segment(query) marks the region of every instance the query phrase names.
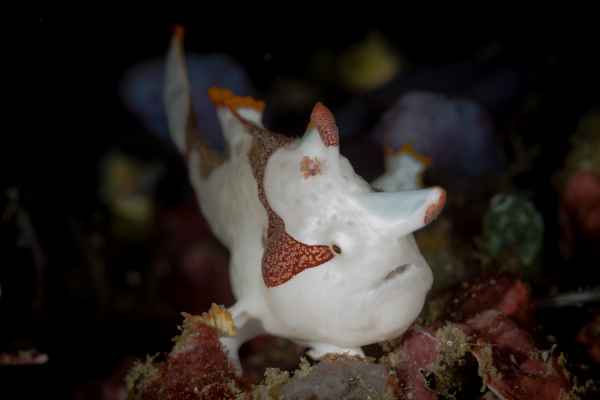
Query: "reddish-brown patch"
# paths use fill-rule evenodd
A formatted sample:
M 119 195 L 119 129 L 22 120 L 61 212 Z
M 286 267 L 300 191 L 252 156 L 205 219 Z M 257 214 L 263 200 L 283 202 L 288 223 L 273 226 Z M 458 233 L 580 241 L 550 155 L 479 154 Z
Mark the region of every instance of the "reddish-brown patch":
M 262 270 L 265 283 L 268 287 L 273 287 L 285 283 L 293 277 L 306 269 L 318 266 L 332 259 L 334 255 L 328 246 L 320 245 L 307 245 L 297 241 L 288 234 L 282 229 L 276 229 L 264 253 L 263 258 Z
M 335 146 L 339 145 L 339 131 L 333 115 L 329 109 L 321 103 L 319 101 L 314 107 L 311 116 L 311 125 L 314 125 L 317 129 L 323 142 L 327 146 Z
M 254 140 L 248 156 L 257 184 L 259 200 L 267 212 L 268 218 L 268 227 L 264 241 L 265 247 L 262 262 L 262 269 L 263 279 L 267 287 L 272 287 L 280 285 L 286 282 L 294 276 L 306 269 L 318 266 L 335 257 L 333 252 L 328 245 L 307 245 L 296 240 L 286 232 L 284 221 L 271 207 L 267 199 L 264 187 L 264 176 L 268 160 L 276 150 L 290 143 L 293 139 L 266 130 L 241 117 L 237 112 L 233 111 L 234 115 L 243 123 Z
M 424 221 L 426 225 L 430 223 L 439 216 L 446 202 L 446 193 L 443 189 L 439 189 L 441 190 L 441 194 L 437 202 L 429 206 L 426 211 Z
M 313 159 L 307 156 L 304 156 L 300 163 L 300 170 L 303 174 L 304 178 L 307 178 L 311 176 L 315 176 L 321 174 L 321 161 L 316 158 Z

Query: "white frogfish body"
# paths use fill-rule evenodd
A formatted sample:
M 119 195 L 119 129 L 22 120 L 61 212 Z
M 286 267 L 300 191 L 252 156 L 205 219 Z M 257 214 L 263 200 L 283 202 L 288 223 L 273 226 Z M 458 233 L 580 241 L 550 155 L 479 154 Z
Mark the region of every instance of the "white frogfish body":
M 215 105 L 227 145 L 225 157 L 210 150 L 203 142 L 193 116 L 182 45 L 182 30 L 177 30 L 168 55 L 165 97 L 171 135 L 188 163 L 190 177 L 204 215 L 215 234 L 230 250 L 230 276 L 236 302 L 229 310 L 238 329 L 236 336 L 221 338 L 235 359 L 239 345 L 259 334 L 267 333 L 288 338 L 310 348 L 309 355 L 316 358 L 328 353 L 362 354 L 361 346 L 399 336 L 414 322 L 422 308 L 433 279 L 431 271 L 416 245 L 412 233 L 437 217 L 445 203 L 445 191 L 440 188 L 394 192 L 377 192 L 355 172 L 347 159 L 340 154 L 338 129 L 331 111 L 319 103 L 314 107 L 306 133 L 298 140 L 271 132 L 261 124 L 263 103 L 248 97 L 238 97 L 223 89 L 211 89 L 208 94 Z

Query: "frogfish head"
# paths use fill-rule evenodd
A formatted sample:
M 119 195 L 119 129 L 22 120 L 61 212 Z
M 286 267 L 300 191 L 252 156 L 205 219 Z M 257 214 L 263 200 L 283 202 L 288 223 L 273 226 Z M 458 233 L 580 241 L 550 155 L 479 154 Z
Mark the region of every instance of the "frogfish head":
M 339 151 L 339 133 L 334 118 L 327 108 L 319 103 L 315 106 L 306 132 L 303 137 L 280 148 L 272 154 L 267 163 L 264 176 L 264 192 L 272 214 L 276 216 L 279 233 L 283 231 L 284 240 L 277 236 L 278 244 L 265 249 L 263 268 L 268 306 L 279 321 L 285 321 L 282 334 L 301 340 L 319 340 L 344 346 L 358 346 L 398 336 L 417 318 L 433 281 L 432 272 L 417 246 L 412 233 L 433 221 L 443 208 L 446 195 L 443 189 L 436 187 L 428 189 L 397 192 L 378 192 L 356 174 L 348 161 Z M 268 237 L 274 238 L 277 234 L 270 230 Z

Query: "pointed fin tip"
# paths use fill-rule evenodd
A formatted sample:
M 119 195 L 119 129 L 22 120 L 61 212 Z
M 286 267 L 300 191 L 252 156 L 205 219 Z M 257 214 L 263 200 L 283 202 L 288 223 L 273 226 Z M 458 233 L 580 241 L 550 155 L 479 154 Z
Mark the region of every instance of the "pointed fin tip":
M 443 188 L 439 187 L 435 187 L 432 189 L 438 192 L 437 199 L 428 206 L 425 213 L 424 222 L 425 226 L 429 224 L 439 216 L 444 207 L 446 203 L 447 196 L 446 192 Z
M 332 112 L 324 105 L 320 102 L 317 102 L 312 111 L 309 125 L 307 131 L 316 126 L 323 142 L 327 146 L 339 146 L 339 130 Z
M 257 100 L 249 96 L 244 96 L 244 97 L 235 95 L 232 91 L 224 88 L 213 87 L 208 90 L 208 94 L 211 101 L 216 107 L 228 107 L 231 111 L 235 111 L 241 108 L 249 108 L 259 112 L 264 112 L 265 104 L 263 101 Z
M 417 152 L 411 144 L 405 143 L 397 150 L 388 145 L 384 145 L 384 157 L 391 157 L 405 155 L 409 155 L 420 163 L 425 167 L 431 166 L 432 161 L 431 157 L 426 156 Z

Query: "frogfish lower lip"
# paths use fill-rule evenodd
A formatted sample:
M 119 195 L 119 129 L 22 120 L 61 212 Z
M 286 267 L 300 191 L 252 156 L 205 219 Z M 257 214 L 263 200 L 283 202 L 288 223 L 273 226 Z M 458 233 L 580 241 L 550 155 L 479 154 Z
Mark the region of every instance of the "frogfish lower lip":
M 395 268 L 385 275 L 383 281 L 387 281 L 392 279 L 396 277 L 406 271 L 413 264 L 404 264 Z

